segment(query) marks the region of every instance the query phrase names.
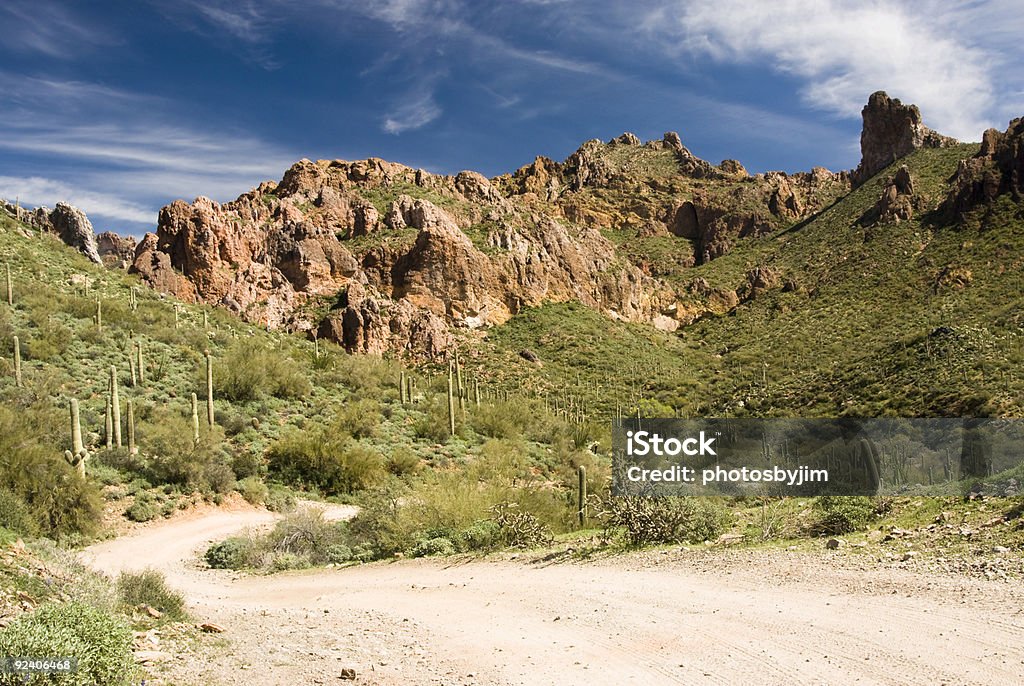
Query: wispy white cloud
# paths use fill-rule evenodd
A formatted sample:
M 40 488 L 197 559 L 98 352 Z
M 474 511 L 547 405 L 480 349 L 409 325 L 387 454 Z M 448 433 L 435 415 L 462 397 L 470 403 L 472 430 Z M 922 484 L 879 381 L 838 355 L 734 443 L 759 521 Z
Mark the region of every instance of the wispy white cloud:
M 397 135 L 407 131 L 415 130 L 423 127 L 440 117 L 443 111 L 437 102 L 431 87 L 423 87 L 419 93 L 412 94 L 409 99 L 399 105 L 385 117 L 381 129 L 387 133 Z
M 92 21 L 87 14 L 75 12 L 55 0 L 6 0 L 0 6 L 0 25 L 4 26 L 3 46 L 22 52 L 38 53 L 52 58 L 65 59 L 81 58 L 82 54 L 100 46 L 118 43 L 119 39 L 105 28 Z
M 155 215 L 152 210 L 114 195 L 82 188 L 57 180 L 32 176 L 25 178 L 6 176 L 0 176 L 0 197 L 12 200 L 16 198 L 25 206 L 52 206 L 58 201 L 64 201 L 84 209 L 87 214 L 132 223 L 155 223 Z
M 1010 15 L 1010 5 L 1017 4 L 1012 23 L 1021 28 L 1019 3 L 973 3 L 973 7 L 953 8 L 948 3 L 873 1 L 863 2 L 779 0 L 771 3 L 751 3 L 740 0 L 718 0 L 668 3 L 646 17 L 646 28 L 674 52 L 705 55 L 722 62 L 751 63 L 766 61 L 770 66 L 803 82 L 800 94 L 808 104 L 841 116 L 856 116 L 869 93 L 881 89 L 920 106 L 928 123 L 943 132 L 968 140 L 977 139 L 991 120 L 995 102 L 993 69 L 1000 56 L 982 42 L 971 40 L 971 28 L 963 22 L 972 11 Z
M 285 168 L 302 156 L 247 134 L 218 127 L 199 128 L 174 122 L 166 113 L 170 104 L 158 96 L 136 94 L 99 84 L 42 77 L 22 77 L 0 71 L 0 88 L 16 96 L 0 102 L 0 151 L 32 160 L 33 168 L 23 179 L 5 175 L 0 194 L 21 197 L 26 203 L 51 205 L 64 199 L 103 219 L 153 227 L 160 207 L 171 199 L 206 195 L 222 202 L 234 198 L 263 180 L 279 178 Z M 143 122 L 132 115 L 136 112 L 149 112 Z

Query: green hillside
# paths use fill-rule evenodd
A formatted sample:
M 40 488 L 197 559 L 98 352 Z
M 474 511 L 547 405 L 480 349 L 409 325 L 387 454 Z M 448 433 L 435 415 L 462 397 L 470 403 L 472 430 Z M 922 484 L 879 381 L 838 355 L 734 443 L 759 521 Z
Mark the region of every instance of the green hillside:
M 744 239 L 726 255 L 684 271 L 690 280 L 703 279 L 712 288 L 738 291 L 742 303 L 724 315 L 708 315 L 670 335 L 613 321 L 576 305 L 552 305 L 529 311 L 486 336 L 484 366 L 502 369 L 503 378 L 528 387 L 538 384 L 585 396 L 594 414 L 608 415 L 627 405 L 649 415 L 724 416 L 1021 416 L 1024 390 L 1024 223 L 1019 206 L 1005 196 L 993 209 L 979 210 L 961 226 L 924 209 L 911 221 L 865 228 L 858 221 L 876 202 L 895 165 L 808 221 L 760 238 Z M 904 159 L 926 208 L 939 206 L 958 161 L 975 153 L 976 146 L 964 145 L 948 149 L 922 149 Z M 776 284 L 743 297 L 748 273 L 759 266 L 774 273 Z M 528 365 L 515 354 L 526 347 L 536 353 L 545 366 Z

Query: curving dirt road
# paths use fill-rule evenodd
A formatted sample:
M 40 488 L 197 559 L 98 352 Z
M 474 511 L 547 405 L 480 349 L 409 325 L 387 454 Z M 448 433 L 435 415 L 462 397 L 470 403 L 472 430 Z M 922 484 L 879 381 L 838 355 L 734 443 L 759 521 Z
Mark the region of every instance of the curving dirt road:
M 355 669 L 356 683 L 389 684 L 787 684 L 1024 684 L 1024 582 L 988 582 L 884 568 L 850 554 L 746 551 L 708 555 L 701 551 L 649 552 L 584 563 L 554 563 L 521 558 L 490 561 L 413 560 L 267 576 L 244 576 L 202 568 L 196 555 L 209 544 L 243 528 L 269 524 L 275 515 L 252 509 L 169 521 L 125 537 L 94 546 L 83 553 L 87 562 L 106 573 L 153 567 L 166 572 L 169 582 L 186 593 L 196 617 L 226 626 L 229 643 L 172 662 L 166 667 L 174 683 L 290 685 L 338 683 L 342 668 Z

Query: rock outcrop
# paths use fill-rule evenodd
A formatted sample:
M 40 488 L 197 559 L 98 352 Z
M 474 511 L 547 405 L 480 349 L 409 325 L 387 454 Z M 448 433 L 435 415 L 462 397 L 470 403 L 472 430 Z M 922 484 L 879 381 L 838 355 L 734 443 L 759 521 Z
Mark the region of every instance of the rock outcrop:
M 915 104 L 905 105 L 899 100 L 891 98 L 882 90 L 872 94 L 862 112 L 863 126 L 861 136 L 861 149 L 862 157 L 859 165 L 852 175 L 854 186 L 858 186 L 897 160 L 921 148 L 939 148 L 959 144 L 955 139 L 939 134 L 923 124 L 920 110 Z
M 79 251 L 96 264 L 102 264 L 93 227 L 89 219 L 83 211 L 67 203 L 58 202 L 52 211 L 42 206 L 30 210 L 5 202 L 2 207 L 5 212 L 21 221 L 42 231 L 55 234 L 67 245 Z
M 566 224 L 547 214 L 526 212 L 483 176 L 469 171 L 448 178 L 373 159 L 357 162 L 301 160 L 286 172 L 280 183 L 269 182 L 225 205 L 202 197 L 190 204 L 178 200 L 161 210 L 156 234 L 148 234 L 139 244 L 131 268 L 155 288 L 187 301 L 198 300 L 223 305 L 253 322 L 296 330 L 311 330 L 344 344 L 349 350 L 379 354 L 391 349 L 432 356 L 442 355 L 452 344 L 451 327 L 477 328 L 500 324 L 525 307 L 552 301 L 576 300 L 631 321 L 651 321 L 658 308 L 659 288 L 639 268 L 618 257 L 613 245 L 596 229 Z M 313 320 L 304 305 L 314 300 L 332 306 L 326 316 Z M 600 166 L 600 160 L 579 156 L 573 175 L 586 178 L 588 165 Z M 616 145 L 639 145 L 625 136 Z M 547 165 L 539 159 L 535 166 L 541 174 Z
M 98 234 L 96 238 L 98 252 L 104 265 L 115 268 L 127 269 L 133 262 L 137 246 L 136 239 L 130 236 L 125 237 L 108 231 Z
M 991 128 L 984 133 L 979 152 L 972 158 L 961 161 L 952 182 L 950 192 L 943 206 L 946 212 L 961 216 L 977 206 L 991 203 L 1001 194 L 1009 194 L 1018 202 L 1024 194 L 1024 118 L 1018 118 L 1011 121 L 1005 133 Z
M 860 223 L 865 226 L 894 223 L 910 220 L 913 216 L 917 199 L 915 198 L 913 181 L 909 169 L 906 165 L 901 165 L 894 176 L 888 180 L 877 203 L 861 218 Z

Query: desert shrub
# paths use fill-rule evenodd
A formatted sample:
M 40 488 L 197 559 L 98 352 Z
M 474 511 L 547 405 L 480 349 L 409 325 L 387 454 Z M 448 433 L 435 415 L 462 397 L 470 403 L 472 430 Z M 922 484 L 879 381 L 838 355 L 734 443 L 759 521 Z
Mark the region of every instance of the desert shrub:
M 160 513 L 160 507 L 158 503 L 150 497 L 145 495 L 139 495 L 134 501 L 131 506 L 126 509 L 125 516 L 132 521 L 142 523 L 150 521 L 156 518 Z
M 264 504 L 268 510 L 276 512 L 286 512 L 292 510 L 295 506 L 297 501 L 295 495 L 287 488 L 278 484 L 270 484 L 268 487 L 268 494 Z
M 450 439 L 450 431 L 447 404 L 446 398 L 434 396 L 421 406 L 423 415 L 413 424 L 413 432 L 418 438 L 437 443 L 444 443 Z M 462 433 L 464 424 L 461 413 L 456 412 L 456 434 Z
M 93 686 L 98 683 L 107 686 L 118 686 L 132 684 L 136 675 L 132 650 L 132 634 L 127 626 L 107 612 L 82 603 L 72 602 L 63 604 L 45 604 L 34 612 L 21 616 L 0 632 L 0 654 L 7 656 L 68 656 L 78 659 L 78 668 L 76 672 L 53 677 L 47 682 L 75 686 Z
M 459 534 L 460 550 L 467 551 L 489 550 L 498 546 L 503 542 L 500 526 L 493 520 L 479 520 L 462 530 Z
M 139 426 L 139 443 L 149 457 L 145 469 L 146 478 L 155 483 L 168 483 L 226 493 L 234 487 L 234 476 L 228 464 L 230 457 L 225 451 L 223 432 L 217 427 L 202 427 L 199 442 L 194 442 L 191 421 L 176 413 L 163 412 L 154 414 L 152 420 Z
M 420 466 L 420 458 L 410 449 L 403 446 L 399 446 L 390 452 L 385 459 L 385 469 L 391 474 L 397 476 L 403 476 L 416 473 Z
M 356 501 L 360 508 L 355 517 L 348 521 L 344 527 L 355 557 L 364 560 L 391 557 L 394 553 L 407 551 L 414 543 L 415 537 L 405 521 L 399 519 L 401 504 L 410 491 L 395 479 L 379 487 L 360 493 Z
M 0 488 L 0 526 L 10 531 L 26 536 L 34 536 L 39 534 L 39 526 L 33 517 L 27 505 L 23 500 L 6 488 Z
M 232 470 L 238 479 L 245 479 L 251 477 L 262 477 L 266 472 L 261 453 L 257 452 L 255 446 L 239 446 L 231 459 L 231 466 Z
M 60 537 L 77 533 L 88 533 L 95 530 L 101 508 L 101 500 L 95 486 L 79 477 L 75 470 L 65 461 L 54 456 L 54 445 L 60 445 L 52 434 L 60 429 L 51 425 L 52 416 L 41 416 L 35 412 L 16 412 L 6 406 L 0 406 L 0 461 L 0 486 L 22 501 L 37 524 L 40 532 L 49 536 Z
M 354 558 L 354 553 L 352 549 L 346 545 L 342 544 L 332 544 L 325 549 L 326 561 L 333 564 L 339 564 L 350 561 Z
M 255 339 L 241 339 L 231 344 L 221 357 L 214 360 L 214 382 L 215 394 L 233 401 L 250 401 L 266 395 L 287 399 L 302 397 L 310 392 L 311 386 L 300 366 L 283 351 L 273 350 Z M 197 371 L 197 388 L 205 389 L 205 361 Z
M 240 569 L 249 565 L 252 559 L 252 553 L 253 547 L 250 541 L 241 537 L 232 537 L 210 546 L 204 555 L 204 559 L 211 568 L 220 569 Z
M 375 434 L 382 420 L 380 404 L 376 400 L 362 399 L 346 403 L 337 410 L 332 425 L 332 432 L 345 433 L 355 438 L 369 437 Z
M 423 557 L 436 555 L 443 556 L 452 555 L 456 553 L 456 547 L 449 538 L 443 537 L 437 537 L 428 539 L 420 539 L 411 550 L 411 554 L 415 557 Z
M 876 506 L 872 498 L 864 496 L 820 496 L 815 503 L 815 508 L 817 516 L 811 527 L 813 533 L 819 535 L 837 535 L 850 533 L 866 526 L 874 517 L 876 513 Z
M 238 482 L 237 489 L 244 499 L 251 504 L 256 505 L 264 504 L 268 500 L 269 494 L 269 490 L 265 483 L 257 477 L 251 476 Z
M 716 499 L 701 497 L 672 497 L 654 498 L 633 496 L 611 498 L 605 505 L 601 515 L 607 527 L 622 527 L 626 542 L 631 545 L 643 545 L 688 542 L 695 543 L 718 538 L 725 530 L 730 520 L 728 512 Z
M 163 574 L 155 570 L 146 570 L 138 573 L 122 572 L 117 579 L 117 589 L 121 602 L 130 609 L 143 604 L 148 605 L 160 611 L 169 619 L 177 621 L 185 618 L 185 601 L 182 594 L 170 588 L 167 584 Z
M 270 571 L 277 572 L 286 571 L 305 568 L 309 566 L 308 562 L 302 557 L 293 553 L 275 551 L 270 554 L 268 567 Z
M 311 431 L 292 431 L 275 442 L 268 450 L 269 466 L 271 471 L 287 482 L 305 486 L 315 486 L 327 494 L 352 493 L 366 488 L 379 480 L 383 474 L 383 457 L 375 450 L 359 443 L 346 435 L 335 433 L 329 430 L 318 429 Z
M 25 348 L 22 352 L 27 359 L 34 359 L 44 361 L 48 361 L 65 353 L 72 343 L 73 337 L 72 331 L 67 327 L 57 322 L 48 321 L 42 324 L 30 337 Z

